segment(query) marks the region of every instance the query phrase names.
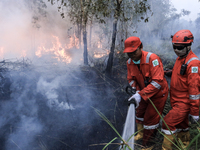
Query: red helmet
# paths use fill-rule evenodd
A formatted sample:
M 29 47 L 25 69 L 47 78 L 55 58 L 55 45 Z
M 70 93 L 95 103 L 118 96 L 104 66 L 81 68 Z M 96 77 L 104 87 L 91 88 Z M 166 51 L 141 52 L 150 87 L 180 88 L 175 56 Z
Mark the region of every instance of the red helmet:
M 175 36 L 172 36 L 172 43 L 188 44 L 192 43 L 194 38 L 192 32 L 191 34 L 190 30 L 181 30 L 177 32 L 173 35 Z
M 127 38 L 124 43 L 125 44 L 125 48 L 123 52 L 124 53 L 128 53 L 133 52 L 139 47 L 141 43 L 140 38 L 133 36 L 128 38 Z

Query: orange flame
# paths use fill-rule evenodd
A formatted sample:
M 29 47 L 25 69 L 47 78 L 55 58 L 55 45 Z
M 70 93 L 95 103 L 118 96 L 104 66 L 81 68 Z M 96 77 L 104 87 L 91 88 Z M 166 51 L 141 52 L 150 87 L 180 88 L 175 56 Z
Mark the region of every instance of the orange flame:
M 21 56 L 19 57 L 26 57 L 26 55 L 27 55 L 25 50 L 23 50 Z
M 95 52 L 94 53 L 93 57 L 96 58 L 101 58 L 109 54 L 109 50 L 105 50 L 107 51 L 103 53 Z
M 57 36 L 53 36 L 53 37 L 55 40 L 56 41 L 51 44 L 53 44 L 52 48 L 50 48 L 48 49 L 43 46 L 38 47 L 38 49 L 35 53 L 36 56 L 40 57 L 44 54 L 46 53 L 50 53 L 54 54 L 58 61 L 61 61 L 66 63 L 70 63 L 72 59 L 70 55 L 67 52 L 67 50 L 74 48 L 74 47 L 79 48 L 78 43 L 79 41 L 74 34 L 74 37 L 71 36 L 69 40 L 69 44 L 66 44 L 65 47 L 63 47 L 58 37 Z
M 94 54 L 94 58 L 100 58 L 106 55 L 107 54 L 100 53 L 102 54 L 96 53 Z
M 97 43 L 97 47 L 100 48 L 102 48 L 102 44 L 99 40 Z

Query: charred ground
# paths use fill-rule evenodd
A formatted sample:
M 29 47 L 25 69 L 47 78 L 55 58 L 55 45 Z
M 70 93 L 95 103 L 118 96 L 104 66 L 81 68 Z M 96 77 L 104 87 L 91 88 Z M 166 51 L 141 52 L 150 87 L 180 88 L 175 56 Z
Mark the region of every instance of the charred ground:
M 41 67 L 37 67 L 28 62 L 18 63 L 18 68 L 8 67 L 12 64 L 2 66 L 1 71 L 1 85 L 0 89 L 1 93 L 0 110 L 1 116 L 0 145 L 0 149 L 5 150 L 15 150 L 22 149 L 30 150 L 37 149 L 60 150 L 101 150 L 105 145 L 107 143 L 117 136 L 117 135 L 109 125 L 95 112 L 94 108 L 102 112 L 112 123 L 119 133 L 122 133 L 128 107 L 125 101 L 129 96 L 125 93 L 125 88 L 128 84 L 126 78 L 126 57 L 118 57 L 117 56 L 117 61 L 113 67 L 113 76 L 108 78 L 102 70 L 102 66 L 97 65 L 92 67 L 88 66 L 79 66 L 78 69 L 70 66 L 60 67 L 56 65 L 49 64 Z M 160 149 L 162 141 L 162 135 L 158 134 L 155 141 L 157 145 L 155 149 Z M 171 108 L 168 99 L 162 116 L 166 115 Z M 192 126 L 191 130 L 192 136 L 196 135 L 196 126 Z M 173 64 L 173 58 L 170 62 L 169 58 L 168 60 L 163 60 L 165 66 L 170 63 Z M 111 144 L 108 149 L 118 149 L 116 144 Z M 140 146 L 136 146 L 136 149 L 140 149 Z M 116 141 L 113 143 L 117 143 L 120 141 Z M 17 62 L 13 62 L 12 65 L 16 63 Z
M 72 68 L 64 70 L 61 70 L 54 66 L 49 66 L 42 69 L 30 64 L 25 67 L 14 69 L 10 69 L 6 66 L 2 67 L 1 76 L 1 100 L 0 104 L 1 120 L 0 149 L 4 150 L 13 149 L 11 150 L 24 149 L 28 150 L 37 149 L 62 150 L 78 149 L 83 150 L 102 149 L 103 147 L 102 143 L 106 143 L 117 136 L 110 126 L 93 110 L 95 108 L 101 111 L 110 120 L 120 133 L 122 132 L 127 110 L 127 106 L 124 101 L 127 96 L 124 90 L 126 83 L 126 79 L 117 70 L 115 78 L 108 78 L 95 67 L 83 66 L 77 70 Z

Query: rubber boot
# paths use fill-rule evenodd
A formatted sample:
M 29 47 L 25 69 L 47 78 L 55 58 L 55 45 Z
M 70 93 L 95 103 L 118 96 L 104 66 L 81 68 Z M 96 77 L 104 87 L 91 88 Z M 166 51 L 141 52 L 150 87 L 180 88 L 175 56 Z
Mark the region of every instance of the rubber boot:
M 143 140 L 142 145 L 146 148 L 141 149 L 144 150 L 149 150 L 153 149 L 153 148 L 155 144 L 153 141 L 154 138 L 156 134 L 157 130 L 158 129 L 144 129 L 143 134 Z
M 182 131 L 180 132 L 179 133 L 178 131 L 177 136 L 178 141 L 180 139 L 182 141 L 183 145 L 183 147 L 181 148 L 185 148 L 189 145 L 190 141 L 190 135 L 189 131 L 184 132 Z
M 142 139 L 143 137 L 143 124 L 137 123 L 136 122 L 137 126 L 137 131 L 139 131 L 135 137 L 134 135 L 134 140 L 136 141 Z
M 173 143 L 172 142 L 174 142 L 174 138 L 173 135 L 175 136 L 175 134 L 172 135 L 167 135 L 165 133 L 164 139 L 162 144 L 162 150 L 172 150 Z M 171 140 L 171 141 L 168 141 Z M 169 138 L 167 139 L 167 138 Z M 168 139 L 170 139 L 168 140 Z M 172 141 L 172 142 L 171 141 Z

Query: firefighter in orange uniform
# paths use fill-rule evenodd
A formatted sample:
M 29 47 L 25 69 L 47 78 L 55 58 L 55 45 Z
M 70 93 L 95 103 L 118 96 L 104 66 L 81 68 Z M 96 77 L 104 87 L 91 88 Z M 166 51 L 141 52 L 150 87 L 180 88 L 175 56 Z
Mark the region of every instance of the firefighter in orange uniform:
M 162 150 L 171 150 L 173 145 L 168 139 L 174 141 L 175 134 L 179 138 L 180 138 L 184 145 L 184 147 L 188 146 L 190 141 L 189 126 L 189 122 L 188 118 L 191 118 L 191 123 L 194 123 L 199 120 L 199 90 L 198 83 L 200 72 L 200 62 L 197 56 L 192 52 L 191 47 L 194 38 L 192 33 L 188 30 L 181 30 L 177 32 L 172 37 L 172 43 L 174 51 L 178 57 L 174 65 L 172 72 L 170 87 L 170 100 L 172 108 L 169 112 L 164 118 L 165 121 L 169 128 L 169 130 L 163 122 L 162 131 L 165 135 L 162 146 Z
M 154 137 L 157 127 L 158 129 L 160 117 L 153 106 L 149 100 L 150 98 L 160 113 L 162 114 L 168 95 L 168 83 L 164 77 L 164 73 L 163 66 L 161 59 L 155 54 L 150 52 L 143 51 L 143 46 L 139 38 L 134 36 L 126 39 L 125 42 L 125 47 L 124 51 L 129 57 L 127 64 L 127 78 L 130 85 L 138 91 L 133 96 L 128 99 L 130 100 L 135 99 L 136 105 L 136 120 L 137 128 L 139 132 L 134 138 L 136 140 L 143 139 L 142 144 L 145 148 L 143 149 L 152 149 L 151 140 Z

